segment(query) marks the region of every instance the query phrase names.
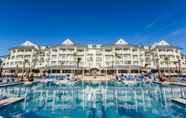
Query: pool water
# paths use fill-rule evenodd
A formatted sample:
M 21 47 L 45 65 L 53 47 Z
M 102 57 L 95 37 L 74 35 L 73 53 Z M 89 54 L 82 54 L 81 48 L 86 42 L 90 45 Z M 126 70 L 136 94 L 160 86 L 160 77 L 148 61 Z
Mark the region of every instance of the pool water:
M 17 96 L 22 96 L 26 98 L 24 101 L 5 107 L 0 109 L 0 115 L 4 118 L 186 118 L 186 106 L 171 102 L 169 98 L 176 96 L 177 97 L 186 97 L 186 88 L 182 87 L 168 86 L 162 86 L 154 84 L 145 84 L 129 85 L 125 85 L 113 82 L 90 82 L 88 83 L 82 82 L 74 85 L 63 86 L 65 85 L 57 85 L 53 83 L 44 84 L 40 83 L 32 85 L 20 85 L 8 87 L 4 87 L 0 88 L 0 95 Z

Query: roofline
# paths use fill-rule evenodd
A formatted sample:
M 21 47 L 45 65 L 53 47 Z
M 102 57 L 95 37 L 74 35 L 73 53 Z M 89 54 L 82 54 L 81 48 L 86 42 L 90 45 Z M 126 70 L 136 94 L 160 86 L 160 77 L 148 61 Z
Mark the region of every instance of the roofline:
M 156 48 L 162 48 L 160 47 L 165 48 L 171 48 L 183 50 L 181 49 L 184 49 L 176 46 L 168 45 L 164 46 L 162 45 L 158 45 L 153 48 L 151 47 L 153 46 L 149 47 L 153 49 Z
M 49 48 L 64 47 L 83 47 L 88 48 L 89 45 L 94 45 L 92 46 L 101 45 L 101 47 L 108 47 L 106 46 L 111 47 L 128 47 L 126 46 L 131 47 L 132 47 L 144 49 L 144 46 L 140 45 L 127 44 L 125 45 L 119 45 L 111 44 L 113 45 L 109 44 L 111 45 L 107 44 L 78 44 L 68 45 L 59 44 L 55 45 L 49 46 Z
M 101 47 L 107 47 L 108 45 L 109 49 L 111 47 L 122 47 L 129 46 L 137 48 L 146 49 L 143 47 L 147 46 L 150 48 L 148 49 L 153 49 L 152 46 L 154 45 L 144 45 L 128 44 L 114 44 L 116 43 L 108 44 L 81 44 L 75 43 L 71 45 L 58 44 L 54 45 L 43 45 L 35 44 L 39 47 L 42 47 L 43 46 L 47 48 L 54 48 L 59 46 L 62 47 L 81 47 L 88 48 L 88 45 L 94 45 L 92 46 L 101 45 Z M 174 48 L 182 50 L 184 49 L 176 46 L 170 45 L 158 45 L 153 48 L 162 47 Z M 16 46 L 18 47 L 9 48 L 8 50 L 18 49 L 23 48 L 27 48 L 27 47 L 31 48 L 35 48 L 37 49 L 36 47 L 32 46 Z

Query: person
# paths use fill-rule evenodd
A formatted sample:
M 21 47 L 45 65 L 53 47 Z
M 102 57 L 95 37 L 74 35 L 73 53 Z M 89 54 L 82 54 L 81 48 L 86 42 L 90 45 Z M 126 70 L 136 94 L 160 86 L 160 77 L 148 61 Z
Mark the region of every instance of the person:
M 22 73 L 20 81 L 24 81 L 24 75 Z
M 165 75 L 161 75 L 160 78 L 160 82 L 164 82 L 166 80 Z
M 11 79 L 12 82 L 15 82 L 15 80 L 13 76 Z
M 29 81 L 33 81 L 33 73 L 31 73 L 29 77 Z
M 3 82 L 3 80 L 0 76 L 0 82 Z
M 10 79 L 9 81 L 9 78 L 5 78 L 7 79 L 7 83 L 9 83 Z
M 118 74 L 116 77 L 116 80 L 119 80 Z

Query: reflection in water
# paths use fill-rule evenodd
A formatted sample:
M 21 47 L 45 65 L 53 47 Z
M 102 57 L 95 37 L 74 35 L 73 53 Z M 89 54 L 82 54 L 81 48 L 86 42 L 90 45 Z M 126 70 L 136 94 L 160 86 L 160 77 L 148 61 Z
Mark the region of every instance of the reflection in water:
M 185 117 L 185 111 L 184 107 L 171 103 L 167 98 L 176 97 L 186 97 L 186 88 L 176 87 L 172 86 L 166 87 L 161 87 L 157 85 L 149 84 L 141 84 L 133 86 L 119 86 L 111 85 L 107 86 L 107 83 L 101 83 L 95 86 L 91 84 L 84 83 L 76 86 L 59 86 L 51 84 L 46 85 L 42 84 L 38 84 L 33 86 L 17 86 L 4 88 L 0 88 L 0 95 L 17 96 L 25 96 L 26 99 L 21 103 L 7 107 L 8 108 L 3 109 L 2 114 L 8 111 L 10 116 L 23 117 L 27 118 L 29 116 L 43 118 L 57 118 L 63 117 L 68 118 L 70 117 L 75 118 L 78 116 L 84 118 L 106 118 L 129 117 L 135 117 L 137 116 L 141 118 L 146 117 L 172 117 L 176 116 Z

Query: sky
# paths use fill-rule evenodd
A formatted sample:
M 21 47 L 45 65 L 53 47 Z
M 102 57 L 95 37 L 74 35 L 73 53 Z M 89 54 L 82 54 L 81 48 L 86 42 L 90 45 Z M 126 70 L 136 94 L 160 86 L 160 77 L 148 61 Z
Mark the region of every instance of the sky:
M 161 40 L 165 40 L 171 44 L 181 48 L 185 54 L 186 52 L 186 1 L 184 0 L 0 0 L 0 55 L 8 54 L 8 49 L 19 45 L 27 40 L 31 41 L 37 44 L 46 45 L 53 45 L 63 43 L 64 39 L 69 38 L 76 43 L 91 44 L 89 43 L 98 44 L 109 44 L 114 43 L 117 39 L 122 38 L 132 44 L 148 45 Z

